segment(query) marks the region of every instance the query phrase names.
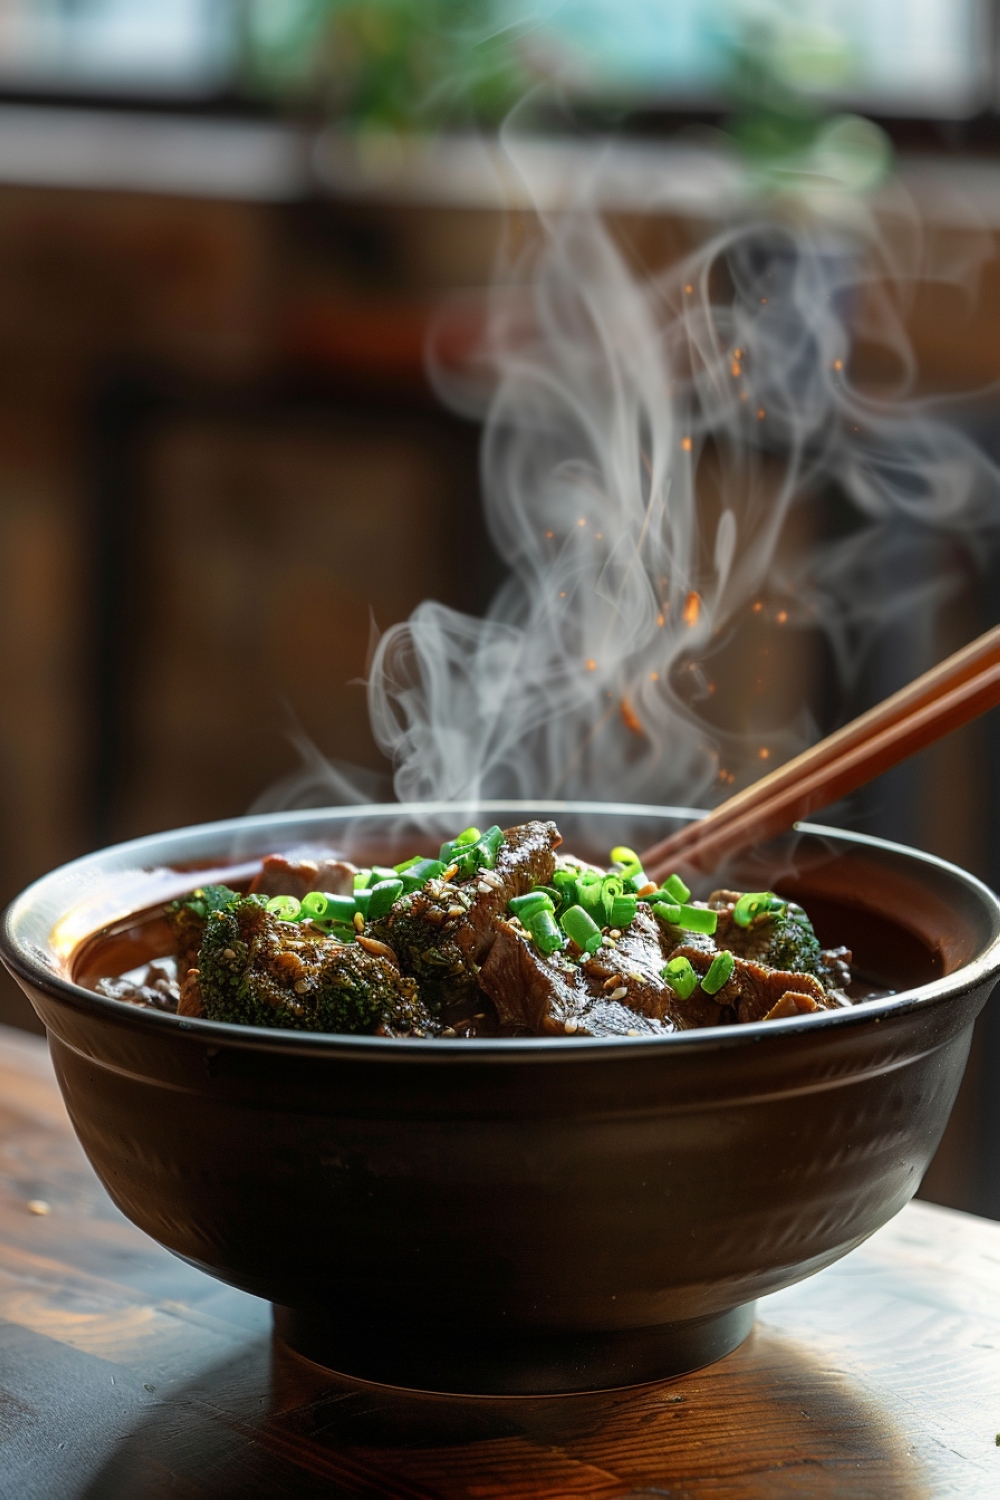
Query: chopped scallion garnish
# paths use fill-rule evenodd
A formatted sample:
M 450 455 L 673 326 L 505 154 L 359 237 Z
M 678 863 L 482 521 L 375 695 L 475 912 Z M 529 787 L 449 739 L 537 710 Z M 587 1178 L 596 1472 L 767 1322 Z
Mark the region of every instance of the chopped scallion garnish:
M 685 930 L 711 935 L 715 933 L 718 923 L 718 913 L 711 909 L 682 904 L 680 908 L 680 915 L 676 925 Z
M 732 916 L 735 923 L 744 928 L 749 927 L 756 917 L 765 913 L 783 911 L 786 903 L 769 891 L 743 894 L 735 904 Z
M 289 895 L 277 895 L 266 902 L 266 910 L 281 920 L 294 922 L 301 919 L 301 904 L 298 899 Z
M 446 866 L 443 861 L 427 858 L 423 858 L 410 866 L 401 876 L 405 894 L 421 889 L 430 879 L 436 878 L 444 873 Z
M 707 994 L 714 995 L 722 988 L 732 975 L 735 965 L 734 955 L 728 951 L 722 951 L 716 954 L 701 981 L 702 988 Z
M 372 920 L 385 914 L 403 892 L 403 880 L 396 878 L 383 880 L 371 887 L 369 891 L 360 894 L 368 895 L 367 911 L 362 913 L 366 920 Z
M 510 912 L 526 924 L 528 919 L 532 914 L 545 910 L 550 912 L 554 911 L 554 905 L 549 895 L 545 891 L 538 890 L 512 898 L 508 905 Z
M 356 909 L 355 896 L 335 895 L 318 892 L 311 892 L 302 898 L 302 915 L 312 921 L 324 923 L 329 922 L 351 922 Z
M 678 957 L 669 961 L 661 972 L 662 976 L 676 993 L 680 999 L 686 999 L 692 994 L 698 983 L 698 977 L 688 958 Z
M 582 906 L 574 905 L 564 912 L 560 920 L 562 928 L 578 947 L 589 954 L 593 954 L 602 943 L 601 929 Z
M 634 850 L 626 846 L 617 846 L 611 850 L 610 857 L 611 864 L 620 866 L 622 875 L 642 883 L 640 879 L 643 875 L 641 862 L 639 857 Z
M 548 907 L 533 911 L 526 919 L 526 925 L 535 944 L 545 953 L 552 953 L 563 947 L 565 940 L 556 923 L 553 913 Z
M 618 930 L 629 926 L 635 917 L 637 909 L 637 896 L 624 894 L 615 898 L 612 904 L 609 921 L 609 925 Z
M 676 873 L 672 873 L 663 883 L 662 888 L 672 899 L 681 904 L 687 903 L 690 899 L 691 890 Z

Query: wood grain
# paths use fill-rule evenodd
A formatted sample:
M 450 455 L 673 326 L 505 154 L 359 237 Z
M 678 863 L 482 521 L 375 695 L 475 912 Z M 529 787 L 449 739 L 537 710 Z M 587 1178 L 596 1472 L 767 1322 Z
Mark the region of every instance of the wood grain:
M 216 1283 L 171 1257 L 122 1219 L 98 1184 L 72 1135 L 41 1043 L 0 1028 L 0 1497 L 4 1500 L 123 1500 L 127 1497 L 387 1496 L 389 1500 L 635 1500 L 647 1496 L 993 1496 L 1000 1485 L 1000 1225 L 916 1202 L 844 1262 L 762 1304 L 757 1328 L 742 1349 L 713 1367 L 675 1381 L 611 1394 L 543 1399 L 462 1400 L 375 1388 L 320 1370 L 272 1341 L 268 1306 Z

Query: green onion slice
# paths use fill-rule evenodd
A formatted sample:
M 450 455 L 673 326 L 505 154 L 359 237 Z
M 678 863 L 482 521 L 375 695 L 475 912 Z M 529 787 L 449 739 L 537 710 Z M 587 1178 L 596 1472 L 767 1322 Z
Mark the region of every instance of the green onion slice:
M 476 843 L 482 836 L 479 829 L 473 826 L 464 830 L 454 838 L 443 843 L 440 850 L 440 859 L 447 864 L 453 861 L 454 856 L 460 849 Z
M 662 922 L 673 925 L 679 925 L 681 916 L 681 906 L 678 904 L 659 901 L 653 904 L 652 909 L 654 915 Z
M 413 867 L 421 863 L 423 859 L 423 856 L 416 855 L 394 866 L 394 872 L 398 875 L 404 874 Z
M 360 870 L 354 875 L 353 886 L 356 891 L 367 888 L 371 881 L 372 877 L 372 870 L 367 868 Z
M 563 947 L 565 940 L 556 923 L 552 911 L 546 907 L 532 913 L 527 919 L 526 925 L 535 944 L 545 953 L 552 953 Z
M 716 954 L 701 982 L 702 989 L 708 994 L 713 995 L 719 991 L 732 975 L 735 965 L 735 961 L 732 953 L 724 950 Z
M 673 872 L 663 884 L 662 888 L 672 899 L 680 904 L 688 903 L 692 892 L 677 874 Z
M 543 893 L 548 896 L 554 907 L 558 906 L 561 902 L 563 898 L 561 892 L 553 886 L 549 886 L 541 884 L 535 884 L 532 889 L 532 894 Z
M 302 898 L 302 915 L 312 921 L 321 922 L 351 922 L 356 909 L 354 896 L 336 895 L 318 892 L 310 892 Z
M 371 887 L 369 892 L 363 893 L 369 895 L 369 900 L 366 920 L 372 920 L 385 914 L 403 892 L 403 881 L 397 878 L 383 880 Z
M 610 851 L 610 860 L 611 864 L 620 866 L 622 875 L 640 882 L 643 873 L 640 859 L 634 850 L 626 846 L 617 846 Z
M 786 903 L 769 891 L 743 894 L 733 909 L 733 921 L 741 927 L 748 928 L 757 916 L 770 911 L 777 912 L 784 909 Z
M 281 920 L 294 922 L 301 919 L 301 903 L 295 898 L 289 895 L 278 895 L 268 900 L 266 904 L 266 910 Z
M 512 898 L 508 905 L 508 909 L 521 920 L 526 923 L 529 917 L 534 913 L 546 910 L 550 912 L 554 911 L 554 904 L 547 892 L 537 890 L 532 892 Z
M 410 866 L 401 876 L 404 892 L 409 893 L 423 887 L 428 880 L 438 877 L 443 874 L 446 866 L 441 860 L 425 858 Z
M 681 904 L 679 918 L 677 924 L 682 929 L 709 935 L 714 934 L 718 924 L 718 912 L 710 909 Z
M 354 892 L 354 902 L 355 912 L 358 913 L 367 921 L 369 915 L 371 902 L 373 893 L 372 889 L 367 889 Z
M 627 928 L 635 918 L 638 902 L 636 896 L 623 894 L 615 898 L 612 904 L 609 921 L 611 926 L 617 929 Z
M 661 972 L 662 976 L 681 999 L 686 999 L 692 994 L 698 983 L 698 977 L 689 960 L 685 957 L 678 957 L 669 961 Z
M 601 946 L 602 940 L 601 929 L 581 905 L 573 905 L 559 918 L 562 928 L 578 947 L 589 954 L 593 954 Z

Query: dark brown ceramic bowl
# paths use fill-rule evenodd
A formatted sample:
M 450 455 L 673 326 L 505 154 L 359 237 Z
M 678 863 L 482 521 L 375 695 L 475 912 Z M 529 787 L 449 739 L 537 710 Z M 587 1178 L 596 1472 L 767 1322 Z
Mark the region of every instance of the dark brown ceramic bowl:
M 852 945 L 861 972 L 900 991 L 893 997 L 783 1021 L 682 1033 L 665 1039 L 412 1041 L 268 1031 L 180 1018 L 102 998 L 73 981 L 92 933 L 193 886 L 192 868 L 246 866 L 267 852 L 313 843 L 369 860 L 397 860 L 480 817 L 509 826 L 529 816 L 555 817 L 571 850 L 600 859 L 618 842 L 642 848 L 692 815 L 682 810 L 624 806 L 488 804 L 484 807 L 384 807 L 270 815 L 168 833 L 90 855 L 39 880 L 8 908 L 1 953 L 46 1025 L 60 1086 L 82 1145 L 117 1205 L 142 1229 L 196 1267 L 275 1303 L 278 1328 L 295 1346 L 337 1369 L 374 1380 L 441 1391 L 520 1393 L 570 1391 L 648 1381 L 702 1365 L 734 1348 L 751 1328 L 755 1300 L 833 1262 L 886 1222 L 912 1197 L 941 1137 L 962 1076 L 975 1020 L 1000 971 L 1000 904 L 980 882 L 940 860 L 875 840 L 811 828 L 770 851 L 768 868 L 741 872 L 752 889 L 768 883 L 806 903 L 824 940 Z

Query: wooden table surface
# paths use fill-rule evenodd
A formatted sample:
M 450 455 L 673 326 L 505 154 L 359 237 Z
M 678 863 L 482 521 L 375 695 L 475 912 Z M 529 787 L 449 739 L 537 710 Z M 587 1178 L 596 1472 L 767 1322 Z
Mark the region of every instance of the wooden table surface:
M 330 1495 L 397 1500 L 589 1497 L 830 1495 L 1000 1497 L 1000 1225 L 916 1202 L 840 1264 L 760 1304 L 757 1328 L 741 1349 L 711 1368 L 667 1383 L 600 1395 L 553 1398 L 455 1399 L 365 1386 L 314 1367 L 272 1340 L 268 1305 L 216 1283 L 159 1248 L 120 1215 L 99 1185 L 71 1132 L 42 1041 L 0 1027 L 0 1495 L 5 1500 L 87 1500 Z

